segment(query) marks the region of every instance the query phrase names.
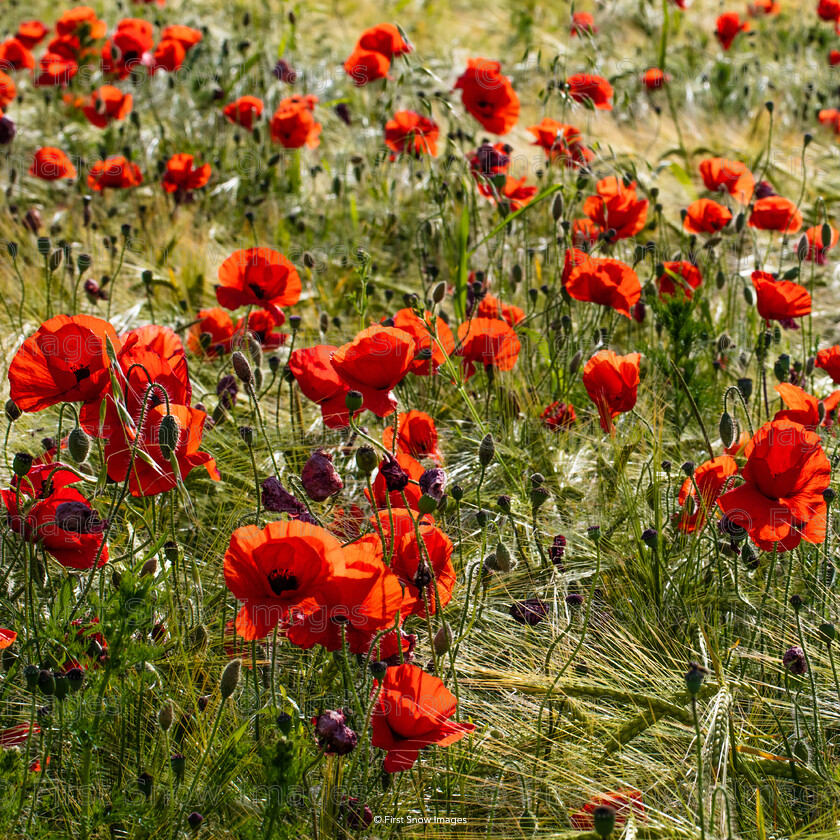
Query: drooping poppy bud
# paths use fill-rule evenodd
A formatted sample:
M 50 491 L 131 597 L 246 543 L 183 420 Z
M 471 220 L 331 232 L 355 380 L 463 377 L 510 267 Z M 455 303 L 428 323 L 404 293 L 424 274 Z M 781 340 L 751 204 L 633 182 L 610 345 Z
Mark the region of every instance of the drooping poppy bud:
M 322 502 L 342 490 L 344 486 L 343 481 L 335 469 L 331 455 L 318 448 L 306 462 L 301 473 L 301 482 L 308 496 L 315 501 Z

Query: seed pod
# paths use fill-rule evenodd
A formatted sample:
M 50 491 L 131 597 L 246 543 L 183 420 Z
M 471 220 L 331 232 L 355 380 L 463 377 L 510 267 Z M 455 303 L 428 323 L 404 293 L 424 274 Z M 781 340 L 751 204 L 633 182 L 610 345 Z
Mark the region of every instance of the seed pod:
M 22 411 L 12 399 L 8 399 L 5 404 L 5 411 L 7 418 L 10 422 L 14 422 L 22 416 Z
M 20 452 L 14 455 L 12 468 L 15 475 L 19 477 L 23 477 L 27 475 L 32 468 L 33 460 L 32 456 L 28 453 Z
M 223 699 L 227 699 L 233 694 L 237 687 L 240 679 L 242 663 L 241 659 L 237 658 L 228 663 L 223 672 L 220 681 L 220 692 Z
M 373 447 L 369 445 L 364 445 L 357 450 L 356 457 L 356 461 L 357 465 L 362 472 L 369 475 L 375 470 L 378 465 L 378 458 Z
M 91 439 L 81 427 L 76 427 L 68 434 L 68 449 L 72 458 L 79 464 L 84 463 L 87 459 L 89 455 L 91 447 Z
M 354 413 L 358 411 L 362 408 L 363 400 L 363 395 L 359 391 L 351 390 L 347 392 L 345 399 L 345 405 L 349 412 Z

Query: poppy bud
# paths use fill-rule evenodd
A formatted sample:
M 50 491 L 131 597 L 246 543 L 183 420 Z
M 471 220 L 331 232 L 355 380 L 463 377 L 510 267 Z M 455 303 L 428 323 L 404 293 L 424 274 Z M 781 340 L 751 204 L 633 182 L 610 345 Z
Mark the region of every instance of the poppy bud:
M 51 696 L 55 694 L 55 686 L 56 688 L 55 678 L 52 671 L 44 669 L 41 669 L 38 675 L 37 685 L 42 694 L 47 696 Z
M 574 355 L 570 361 L 569 365 L 569 369 L 570 375 L 575 375 L 579 369 L 581 364 L 583 355 L 582 350 L 578 350 Z
M 642 532 L 642 540 L 650 549 L 656 549 L 658 544 L 658 533 L 655 529 L 647 528 Z
M 476 512 L 476 520 L 479 527 L 483 528 L 486 526 L 488 519 L 488 515 L 486 511 L 481 509 Z
M 562 217 L 564 213 L 564 200 L 562 194 L 558 193 L 555 198 L 552 205 L 552 217 L 555 222 L 559 221 Z
M 445 296 L 446 292 L 446 283 L 443 281 L 438 282 L 432 292 L 432 299 L 433 303 L 438 304 L 442 302 Z
M 137 778 L 137 785 L 139 790 L 147 799 L 151 797 L 153 790 L 154 781 L 152 776 L 146 772 L 142 772 Z
M 41 215 L 37 208 L 30 208 L 25 215 L 24 220 L 24 226 L 33 233 L 37 233 L 41 228 L 43 224 L 42 216 Z
M 789 602 L 791 606 L 795 612 L 799 612 L 805 604 L 804 600 L 801 595 L 795 594 L 790 597 Z
M 241 426 L 238 430 L 239 435 L 242 441 L 246 443 L 246 445 L 251 446 L 253 443 L 253 428 L 249 426 Z
M 478 453 L 479 461 L 482 467 L 486 467 L 491 463 L 495 456 L 495 445 L 491 434 L 487 434 L 482 440 L 480 444 Z
M 354 413 L 361 409 L 363 402 L 363 396 L 359 391 L 351 390 L 347 392 L 345 399 L 345 405 L 349 412 Z
M 187 817 L 187 821 L 191 828 L 197 830 L 201 826 L 204 821 L 204 817 L 196 811 L 192 811 Z
M 434 638 L 434 648 L 437 655 L 442 655 L 448 652 L 450 648 L 452 640 L 452 631 L 448 624 L 443 623 L 437 632 Z
M 238 658 L 229 662 L 223 671 L 220 681 L 220 692 L 223 699 L 229 698 L 235 691 L 239 682 L 241 673 L 242 660 Z
M 818 633 L 825 644 L 829 645 L 836 638 L 836 626 L 832 623 L 821 623 L 818 628 Z
M 495 565 L 497 570 L 506 573 L 510 572 L 513 566 L 513 559 L 509 550 L 505 544 L 501 542 L 496 545 L 494 552 L 495 558 Z
M 594 809 L 592 814 L 593 820 L 593 828 L 595 832 L 599 837 L 606 838 L 613 833 L 615 827 L 616 817 L 616 812 L 614 808 L 608 805 L 600 805 Z
M 50 254 L 51 246 L 50 239 L 47 237 L 38 237 L 37 240 L 36 245 L 38 252 L 41 256 L 46 257 Z
M 372 446 L 368 445 L 364 445 L 359 448 L 356 453 L 356 463 L 360 470 L 366 474 L 371 474 L 378 465 L 378 460 L 376 452 Z
M 177 419 L 174 415 L 168 414 L 162 418 L 159 428 L 158 439 L 159 446 L 164 457 L 169 459 L 177 446 L 180 434 L 180 426 Z
M 690 662 L 688 671 L 685 675 L 685 681 L 687 690 L 692 697 L 696 696 L 699 692 L 705 678 L 706 670 L 696 662 Z
M 143 564 L 140 571 L 140 577 L 154 576 L 157 571 L 158 565 L 157 557 L 152 557 Z
M 453 485 L 450 491 L 452 497 L 456 502 L 456 503 L 461 501 L 463 497 L 464 493 L 463 489 L 458 485 Z
M 737 422 L 731 414 L 725 411 L 721 416 L 719 423 L 719 431 L 722 443 L 725 448 L 730 448 L 738 437 L 739 428 Z
M 67 672 L 68 683 L 71 692 L 74 693 L 79 691 L 83 686 L 85 677 L 85 673 L 83 669 L 79 667 L 74 667 Z
M 691 461 L 687 461 L 682 464 L 681 469 L 686 476 L 690 477 L 694 475 L 695 469 L 695 463 Z
M 14 422 L 22 416 L 22 412 L 13 400 L 8 399 L 5 404 L 5 411 L 7 418 L 10 422 Z
M 801 676 L 807 673 L 808 667 L 804 651 L 801 647 L 795 646 L 787 650 L 783 657 L 783 665 L 789 672 L 797 676 Z
M 34 692 L 38 685 L 40 670 L 36 665 L 30 664 L 24 668 L 23 672 L 27 689 L 32 692 Z
M 33 460 L 32 456 L 30 454 L 23 452 L 19 452 L 14 456 L 12 468 L 16 476 L 23 477 L 27 475 L 32 468 Z
M 172 725 L 174 717 L 174 710 L 172 700 L 168 699 L 161 706 L 158 713 L 158 723 L 162 731 L 167 732 Z
M 68 448 L 71 456 L 76 462 L 80 464 L 85 462 L 89 455 L 91 447 L 91 439 L 81 427 L 76 427 L 68 434 Z
M 55 685 L 54 695 L 57 700 L 63 701 L 68 695 L 70 691 L 69 681 L 66 674 L 60 670 L 53 673 L 54 687 Z
M 507 514 L 511 514 L 511 497 L 506 495 L 500 495 L 497 500 L 497 505 L 502 512 Z
M 536 487 L 531 490 L 530 497 L 533 511 L 536 512 L 550 497 L 550 492 L 544 487 Z
M 315 501 L 322 502 L 342 490 L 344 485 L 333 464 L 332 456 L 318 448 L 306 462 L 301 473 L 301 482 L 308 496 Z
M 235 374 L 244 385 L 248 386 L 252 386 L 254 381 L 253 371 L 247 357 L 241 351 L 237 350 L 231 355 L 231 360 Z

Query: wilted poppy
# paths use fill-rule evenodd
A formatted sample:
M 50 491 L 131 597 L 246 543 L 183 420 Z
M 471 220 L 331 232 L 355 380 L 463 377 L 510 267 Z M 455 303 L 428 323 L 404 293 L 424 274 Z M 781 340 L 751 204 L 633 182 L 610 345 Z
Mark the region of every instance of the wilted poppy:
M 396 423 L 398 427 L 397 444 L 396 451 L 408 454 L 415 458 L 431 458 L 438 462 L 441 456 L 438 447 L 438 435 L 434 420 L 431 416 L 424 412 L 417 410 L 412 410 L 406 413 L 400 413 L 397 418 Z M 394 426 L 387 426 L 383 432 L 383 444 L 389 451 L 393 448 Z
M 742 22 L 737 12 L 727 12 L 722 14 L 717 18 L 716 25 L 715 36 L 725 50 L 729 50 L 734 40 L 739 33 L 749 31 L 751 25 L 746 21 Z
M 565 281 L 566 292 L 575 300 L 591 302 L 610 307 L 629 318 L 631 309 L 641 297 L 641 284 L 634 270 L 623 262 L 609 258 L 599 258 L 587 257 L 574 266 Z
M 702 282 L 702 277 L 698 268 L 690 262 L 684 261 L 671 261 L 663 263 L 664 273 L 658 278 L 659 294 L 661 299 L 678 294 L 682 294 L 688 299 L 692 298 L 694 289 L 698 288 Z
M 89 99 L 83 104 L 82 109 L 85 116 L 92 125 L 101 128 L 107 127 L 112 121 L 124 119 L 132 110 L 133 98 L 131 94 L 125 94 L 117 88 L 111 85 L 105 85 L 93 91 Z
M 574 426 L 577 419 L 575 410 L 573 406 L 564 402 L 556 401 L 546 407 L 541 414 L 540 418 L 543 424 L 551 430 L 568 429 Z
M 826 371 L 826 372 L 835 383 L 840 383 L 840 346 L 836 346 L 821 350 L 816 354 L 815 367 Z
M 683 226 L 687 232 L 696 234 L 703 233 L 716 233 L 728 225 L 732 219 L 732 213 L 724 206 L 709 199 L 699 199 L 690 204 L 686 210 Z
M 248 130 L 252 130 L 255 120 L 259 118 L 263 111 L 264 105 L 261 99 L 249 95 L 241 97 L 225 106 L 223 113 L 227 120 L 236 125 L 240 125 Z
M 637 198 L 635 181 L 626 186 L 621 179 L 615 176 L 610 176 L 597 182 L 596 189 L 598 195 L 589 197 L 584 201 L 583 212 L 603 230 L 615 230 L 614 239 L 633 237 L 643 229 L 647 218 L 648 201 Z
M 405 507 L 406 501 L 410 510 L 416 510 L 421 496 L 419 481 L 425 470 L 417 460 L 407 453 L 398 451 L 395 456 L 388 456 L 380 462 L 378 472 L 372 484 L 372 496 L 366 488 L 365 493 L 369 502 L 379 509 L 385 509 L 389 504 L 392 509 Z M 389 489 L 400 485 L 401 489 Z
M 455 83 L 454 88 L 461 90 L 464 108 L 472 116 L 488 131 L 497 135 L 507 134 L 517 123 L 521 104 L 508 78 L 501 74 L 501 65 L 497 62 L 482 58 L 468 60 L 468 67 Z
M 226 351 L 235 332 L 233 323 L 227 312 L 223 309 L 217 307 L 198 311 L 196 322 L 191 326 L 187 339 L 187 345 L 191 351 L 199 355 L 205 354 L 212 358 L 222 352 Z
M 332 364 L 341 379 L 349 389 L 360 392 L 363 397 L 363 406 L 381 418 L 389 415 L 396 409 L 397 401 L 391 390 L 407 375 L 417 351 L 414 340 L 410 334 L 399 329 L 379 326 L 372 326 L 360 332 L 354 339 L 337 350 L 332 357 Z
M 289 368 L 304 395 L 317 404 L 321 409 L 324 424 L 329 428 L 343 428 L 349 424 L 349 414 L 345 402 L 347 393 L 350 389 L 339 376 L 331 362 L 331 358 L 338 348 L 330 345 L 318 345 L 310 348 L 297 348 L 291 354 L 289 360 Z
M 456 347 L 450 328 L 442 318 L 426 310 L 422 319 L 413 309 L 405 308 L 396 312 L 393 317 L 394 327 L 407 333 L 415 340 L 415 357 L 409 369 L 411 373 L 422 376 L 434 374 Z M 430 354 L 430 358 L 425 358 L 425 354 Z
M 692 477 L 684 481 L 678 496 L 678 503 L 681 509 L 680 513 L 676 515 L 676 525 L 681 531 L 692 533 L 703 528 L 709 515 L 716 507 L 717 498 L 725 487 L 729 478 L 737 473 L 737 462 L 729 455 L 722 455 L 705 462 L 696 468 Z
M 284 318 L 280 307 L 294 305 L 300 298 L 302 287 L 299 275 L 293 264 L 279 252 L 263 247 L 235 251 L 224 261 L 218 273 L 220 283 L 216 287 L 216 296 L 220 305 L 232 310 L 245 306 L 255 305 L 266 309 L 279 319 Z
M 478 181 L 480 176 L 488 180 L 494 176 L 507 173 L 510 167 L 510 154 L 513 148 L 506 143 L 500 142 L 493 144 L 485 141 L 469 158 L 471 172 Z
M 794 282 L 778 280 L 771 274 L 759 271 L 755 271 L 750 275 L 757 294 L 757 309 L 762 318 L 768 321 L 773 320 L 788 322 L 811 313 L 811 297 L 806 288 Z
M 612 110 L 613 105 L 610 101 L 614 92 L 610 83 L 602 77 L 586 73 L 579 73 L 566 78 L 570 97 L 574 100 L 581 103 L 589 103 L 597 110 Z
M 50 181 L 76 178 L 77 170 L 66 154 L 60 149 L 52 147 L 41 147 L 34 153 L 32 164 L 29 170 L 29 174 L 44 180 Z
M 699 170 L 705 186 L 708 190 L 716 192 L 724 189 L 737 201 L 742 204 L 748 204 L 755 189 L 755 178 L 743 162 L 718 157 L 703 160 L 699 165 Z
M 0 66 L 5 70 L 13 70 L 34 69 L 35 65 L 35 60 L 29 48 L 17 38 L 12 38 L 0 43 Z
M 822 448 L 819 434 L 786 419 L 771 421 L 760 428 L 745 449 L 747 462 L 742 471 L 744 484 L 725 493 L 719 498 L 719 504 L 729 520 L 745 529 L 756 544 L 763 550 L 792 550 L 803 540 L 810 543 L 821 543 L 825 540 L 827 508 L 822 492 L 829 486 L 831 469 L 830 464 Z
M 123 189 L 139 185 L 143 180 L 139 167 L 122 156 L 115 156 L 95 162 L 90 170 L 87 181 L 88 187 L 95 191 L 101 191 L 107 188 Z
M 778 195 L 758 199 L 754 204 L 749 220 L 749 227 L 769 231 L 779 231 L 787 233 L 795 233 L 801 229 L 802 223 L 802 216 L 795 204 L 791 201 Z
M 371 745 L 383 749 L 387 752 L 383 767 L 386 773 L 394 773 L 411 769 L 417 760 L 420 750 L 433 744 L 441 747 L 451 745 L 475 729 L 473 724 L 450 721 L 456 711 L 457 701 L 440 679 L 409 663 L 387 669 L 371 719 L 372 732 Z
M 439 129 L 436 123 L 426 117 L 411 111 L 398 111 L 385 125 L 385 144 L 393 151 L 400 154 L 407 154 L 415 157 L 426 154 L 433 156 L 437 154 L 437 140 L 439 136 Z
M 162 185 L 165 191 L 171 193 L 181 190 L 187 192 L 204 187 L 209 181 L 211 174 L 211 168 L 210 164 L 194 166 L 194 156 L 186 153 L 179 153 L 170 158 L 166 166 L 166 172 L 162 180 Z
M 474 318 L 461 324 L 458 329 L 458 338 L 459 348 L 456 353 L 463 358 L 465 375 L 468 380 L 474 373 L 476 363 L 503 371 L 510 371 L 517 362 L 521 346 L 520 341 L 514 329 L 505 322 L 495 318 Z
M 270 132 L 272 141 L 281 145 L 286 148 L 299 148 L 305 145 L 309 148 L 316 148 L 320 141 L 321 124 L 315 121 L 313 114 L 314 108 L 318 101 L 317 97 L 313 95 L 290 97 L 282 100 L 272 118 L 270 125 Z
M 263 638 L 288 616 L 290 608 L 298 606 L 305 602 L 312 606 L 322 603 L 324 590 L 338 576 L 345 572 L 344 552 L 338 540 L 324 529 L 307 523 L 290 521 L 269 523 L 263 530 L 251 525 L 233 531 L 224 561 L 225 580 L 229 590 L 243 605 L 236 621 L 236 630 L 246 641 Z
M 640 379 L 640 354 L 635 352 L 621 357 L 612 350 L 605 349 L 598 352 L 589 359 L 583 371 L 583 383 L 590 398 L 598 409 L 601 428 L 607 433 L 613 430 L 613 419 L 619 415 L 633 409 L 637 400 L 637 391 Z
M 539 124 L 528 127 L 528 131 L 534 135 L 535 139 L 534 144 L 544 149 L 549 160 L 563 160 L 567 166 L 585 165 L 594 158 L 594 153 L 583 145 L 580 131 L 575 127 L 544 116 Z

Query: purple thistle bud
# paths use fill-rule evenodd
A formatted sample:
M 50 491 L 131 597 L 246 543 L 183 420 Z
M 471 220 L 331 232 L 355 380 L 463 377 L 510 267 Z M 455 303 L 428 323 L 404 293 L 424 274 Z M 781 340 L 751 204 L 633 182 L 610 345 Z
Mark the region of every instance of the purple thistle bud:
M 301 473 L 301 481 L 308 496 L 315 501 L 322 502 L 343 489 L 344 485 L 333 464 L 332 456 L 318 448 L 307 461 Z

